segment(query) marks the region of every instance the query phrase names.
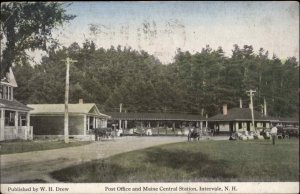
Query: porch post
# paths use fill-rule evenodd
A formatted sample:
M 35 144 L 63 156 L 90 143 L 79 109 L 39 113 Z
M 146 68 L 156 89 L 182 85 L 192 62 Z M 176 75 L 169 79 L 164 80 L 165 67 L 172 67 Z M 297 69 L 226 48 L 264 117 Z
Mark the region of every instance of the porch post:
M 29 128 L 27 127 L 27 121 L 28 123 L 27 118 L 27 114 L 26 116 L 26 122 L 27 120 L 26 125 L 26 126 L 24 130 L 24 139 L 27 140 L 28 138 L 28 132 Z M 19 120 L 19 124 L 21 128 L 23 128 L 22 126 L 22 122 L 21 124 Z
M 239 130 L 239 122 L 236 122 L 235 129 L 236 127 L 236 132 L 240 131 Z
M 203 122 L 201 120 L 200 122 L 200 127 L 201 131 L 203 127 Z
M 93 117 L 93 128 L 96 128 L 96 117 Z
M 27 124 L 26 122 L 27 126 L 27 130 L 28 132 L 29 130 L 29 135 L 27 131 L 27 138 L 29 137 L 30 140 L 33 140 L 33 125 L 31 128 L 30 123 L 30 112 L 28 112 L 27 115 Z
M 104 119 L 103 122 L 103 127 L 106 128 L 107 128 L 107 119 Z
M 208 128 L 208 114 L 206 114 L 206 123 L 205 126 L 207 130 Z
M 128 123 L 127 122 L 129 121 L 125 120 L 124 123 L 125 127 L 124 125 L 124 128 L 127 129 L 127 125 Z
M 119 120 L 119 129 L 122 129 L 122 120 Z
M 18 124 L 18 114 L 19 116 L 18 111 L 15 111 L 15 124 L 14 122 L 15 126 L 14 131 L 15 137 L 19 138 L 18 137 L 19 135 L 18 132 L 18 127 L 19 129 Z
M 30 114 L 28 111 L 27 115 L 27 119 L 26 117 L 27 123 L 26 121 L 27 127 L 26 125 L 27 130 L 24 131 L 26 131 L 25 136 L 26 134 L 25 138 L 27 141 L 29 135 L 29 139 L 32 140 L 33 138 L 33 130 L 30 130 Z M 29 134 L 27 133 L 30 132 Z
M 87 129 L 89 132 L 90 128 L 90 117 L 87 117 Z
M 5 122 L 5 118 L 4 120 L 5 116 L 5 110 L 3 109 L 1 109 L 0 125 L 0 141 L 3 141 L 4 139 L 4 131 L 5 129 L 4 130 Z
M 84 131 L 83 134 L 86 135 L 87 127 L 87 116 L 85 115 L 83 117 L 85 118 L 83 118 L 84 120 L 83 124 L 84 122 L 84 128 L 83 126 Z

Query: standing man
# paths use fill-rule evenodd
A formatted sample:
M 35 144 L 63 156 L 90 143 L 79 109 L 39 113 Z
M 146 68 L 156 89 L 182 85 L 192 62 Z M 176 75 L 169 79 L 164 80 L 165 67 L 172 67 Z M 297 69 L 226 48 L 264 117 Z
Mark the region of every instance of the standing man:
M 271 129 L 271 133 L 270 131 L 272 138 L 272 142 L 274 146 L 275 144 L 275 139 L 277 134 L 277 130 L 278 130 L 276 126 L 275 125 L 271 125 L 273 126 Z

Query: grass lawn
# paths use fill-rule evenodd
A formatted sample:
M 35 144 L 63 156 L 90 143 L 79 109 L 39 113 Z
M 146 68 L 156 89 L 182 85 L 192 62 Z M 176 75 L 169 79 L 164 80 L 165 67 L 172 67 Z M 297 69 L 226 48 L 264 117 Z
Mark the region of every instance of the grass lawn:
M 206 141 L 177 143 L 160 146 L 124 153 L 100 160 L 96 160 L 79 165 L 70 167 L 50 173 L 52 177 L 62 182 L 142 182 L 182 182 L 223 181 L 299 181 L 299 146 L 298 139 L 293 139 L 289 140 L 278 140 L 274 147 L 269 140 L 237 141 Z
M 62 141 L 23 141 L 19 140 L 21 141 L 1 142 L 0 145 L 0 153 L 1 155 L 5 154 L 20 153 L 24 152 L 35 151 L 46 150 L 63 148 L 68 147 L 79 146 L 88 144 L 91 142 L 77 141 L 71 142 L 68 144 L 66 144 Z

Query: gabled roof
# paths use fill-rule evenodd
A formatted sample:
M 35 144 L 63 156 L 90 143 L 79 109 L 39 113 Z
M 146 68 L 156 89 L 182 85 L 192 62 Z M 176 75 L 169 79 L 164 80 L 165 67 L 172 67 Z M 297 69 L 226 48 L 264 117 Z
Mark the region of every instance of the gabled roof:
M 33 115 L 48 114 L 54 114 L 52 115 L 59 114 L 63 114 L 65 110 L 65 105 L 63 104 L 29 104 L 27 105 L 35 110 L 33 110 L 29 112 Z M 88 114 L 97 115 L 104 118 L 108 118 L 110 116 L 100 113 L 95 103 L 84 103 L 82 104 L 68 104 L 68 112 L 71 113 L 84 114 Z
M 233 108 L 228 110 L 227 115 L 219 114 L 216 115 L 209 118 L 208 117 L 208 121 L 252 121 L 251 110 L 250 108 Z M 254 120 L 263 121 L 276 121 L 278 120 L 271 117 L 262 115 L 260 112 L 254 110 Z
M 11 100 L 13 101 L 8 100 L 0 99 L 0 108 L 5 108 L 14 110 L 29 111 L 33 109 L 29 107 L 16 100 Z
M 1 84 L 9 85 L 13 87 L 18 87 L 15 77 L 11 68 L 9 68 L 9 72 L 6 73 L 6 77 L 2 79 L 1 80 Z
M 173 120 L 188 121 L 200 121 L 205 120 L 205 118 L 200 116 L 201 115 L 182 114 L 168 113 L 127 113 L 121 112 L 123 113 L 117 112 L 107 112 L 106 114 L 110 115 L 111 116 L 111 120 L 168 120 L 175 121 Z

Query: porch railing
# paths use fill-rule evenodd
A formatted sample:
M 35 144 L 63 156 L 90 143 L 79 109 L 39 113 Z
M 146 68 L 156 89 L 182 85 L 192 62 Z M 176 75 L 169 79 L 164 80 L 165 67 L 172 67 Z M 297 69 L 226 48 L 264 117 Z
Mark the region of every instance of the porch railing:
M 31 125 L 29 128 L 26 126 L 17 126 L 19 127 L 11 126 L 5 126 L 4 129 L 4 138 L 5 140 L 20 139 L 26 139 L 31 140 L 33 136 L 33 128 Z

